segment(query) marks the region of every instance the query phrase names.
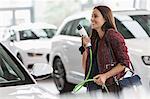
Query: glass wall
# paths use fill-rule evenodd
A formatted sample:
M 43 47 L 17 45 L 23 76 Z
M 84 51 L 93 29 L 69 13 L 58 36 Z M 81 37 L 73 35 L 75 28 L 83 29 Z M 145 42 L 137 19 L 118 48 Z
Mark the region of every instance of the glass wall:
M 0 27 L 9 27 L 9 26 L 18 24 L 26 22 L 32 22 L 34 21 L 33 6 L 33 0 L 1 0 L 0 3 Z

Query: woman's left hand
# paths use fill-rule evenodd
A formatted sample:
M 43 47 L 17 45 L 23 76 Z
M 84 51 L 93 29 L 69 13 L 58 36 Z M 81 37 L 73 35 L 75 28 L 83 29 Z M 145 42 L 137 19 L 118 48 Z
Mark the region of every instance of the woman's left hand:
M 105 83 L 107 79 L 106 75 L 104 74 L 99 74 L 94 77 L 94 81 L 97 85 L 101 85 L 105 84 Z

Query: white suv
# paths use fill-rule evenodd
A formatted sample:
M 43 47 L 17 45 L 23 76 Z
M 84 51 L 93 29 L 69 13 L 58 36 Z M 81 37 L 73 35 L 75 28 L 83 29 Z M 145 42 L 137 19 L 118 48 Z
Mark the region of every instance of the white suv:
M 60 93 L 67 92 L 72 90 L 74 86 L 74 84 L 78 84 L 80 82 L 84 79 L 84 73 L 81 64 L 81 55 L 78 49 L 81 45 L 81 38 L 76 28 L 78 24 L 80 24 L 85 27 L 85 28 L 89 34 L 91 30 L 90 27 L 90 22 L 91 12 L 80 12 L 82 13 L 75 14 L 65 19 L 52 40 L 52 48 L 50 58 L 50 64 L 53 68 L 54 78 L 55 83 Z M 149 38 L 150 32 L 150 25 L 149 27 L 150 21 L 150 12 L 146 11 L 114 11 L 113 14 L 114 14 L 116 23 L 118 30 L 124 37 L 128 47 L 129 53 L 133 68 L 141 77 L 143 82 L 143 85 L 148 86 L 149 86 L 149 82 L 150 78 L 149 73 L 150 69 L 150 48 L 149 44 L 150 40 Z

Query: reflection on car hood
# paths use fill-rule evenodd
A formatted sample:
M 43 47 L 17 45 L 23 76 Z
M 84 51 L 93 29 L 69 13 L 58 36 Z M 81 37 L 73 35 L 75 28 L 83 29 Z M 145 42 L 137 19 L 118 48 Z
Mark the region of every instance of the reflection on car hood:
M 128 47 L 129 51 L 132 51 L 145 54 L 150 54 L 150 50 L 149 52 L 150 49 L 150 45 L 149 47 L 150 43 L 150 38 L 144 38 L 140 39 L 130 39 L 126 40 L 126 43 Z
M 57 96 L 49 92 L 35 84 L 36 85 L 28 85 L 20 86 L 4 87 L 0 87 L 0 98 L 3 99 L 59 99 Z
M 26 40 L 18 42 L 15 43 L 15 46 L 19 48 L 24 50 L 37 49 L 51 49 L 51 40 L 49 39 L 43 39 L 41 40 Z

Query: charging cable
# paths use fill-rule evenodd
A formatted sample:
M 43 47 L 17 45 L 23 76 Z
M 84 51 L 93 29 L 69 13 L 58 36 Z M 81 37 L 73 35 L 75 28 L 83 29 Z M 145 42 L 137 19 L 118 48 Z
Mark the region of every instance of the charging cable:
M 92 52 L 91 47 L 89 47 L 90 55 L 90 65 L 88 73 L 85 80 L 83 81 L 74 87 L 76 88 L 73 89 L 73 93 L 75 93 L 81 89 L 84 85 L 86 83 L 92 81 L 94 81 L 94 79 L 87 79 L 89 78 L 92 67 Z
M 94 81 L 94 79 L 87 79 L 89 78 L 92 67 L 92 52 L 91 47 L 89 47 L 90 55 L 90 65 L 88 73 L 85 80 L 81 82 L 77 85 L 75 87 L 73 90 L 73 93 L 75 93 L 79 91 L 84 85 L 85 83 Z M 105 88 L 106 92 L 109 93 L 107 86 L 104 84 L 103 83 L 102 88 Z

